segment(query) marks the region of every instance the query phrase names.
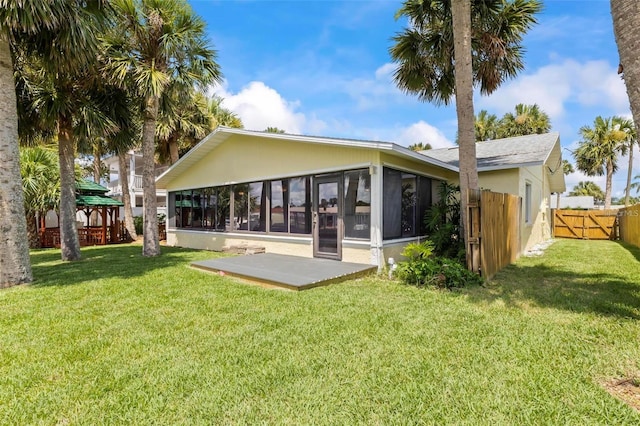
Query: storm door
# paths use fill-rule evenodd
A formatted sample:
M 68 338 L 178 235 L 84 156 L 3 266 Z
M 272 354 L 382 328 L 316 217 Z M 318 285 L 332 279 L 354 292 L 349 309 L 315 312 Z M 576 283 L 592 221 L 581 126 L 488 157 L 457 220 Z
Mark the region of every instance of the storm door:
M 316 177 L 314 180 L 313 221 L 314 225 L 313 231 L 314 239 L 314 257 L 320 257 L 341 260 L 342 250 L 342 178 L 341 174 Z

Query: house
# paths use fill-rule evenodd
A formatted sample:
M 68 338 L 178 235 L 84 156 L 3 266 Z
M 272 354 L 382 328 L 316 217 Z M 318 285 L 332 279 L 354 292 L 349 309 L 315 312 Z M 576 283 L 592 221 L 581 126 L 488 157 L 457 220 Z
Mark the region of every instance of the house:
M 127 153 L 128 169 L 129 169 L 128 182 L 133 214 L 135 216 L 143 216 L 143 193 L 142 178 L 143 158 L 141 153 L 132 150 Z M 122 187 L 120 177 L 119 159 L 117 155 L 113 155 L 103 159 L 103 163 L 109 168 L 109 181 L 106 185 L 109 191 L 107 195 L 122 201 Z M 166 214 L 166 191 L 162 190 L 157 190 L 157 205 L 159 214 Z M 169 167 L 165 165 L 156 165 L 155 173 L 157 177 Z M 124 212 L 120 212 L 121 216 L 124 217 Z
M 456 182 L 458 178 L 458 148 L 431 150 L 418 153 L 393 143 L 271 133 L 219 127 L 196 146 L 157 179 L 157 188 L 167 190 L 167 245 L 213 250 L 258 246 L 267 252 L 324 258 L 383 266 L 389 257 L 398 257 L 406 243 L 421 240 L 426 234 L 423 222 L 424 213 L 436 200 L 441 181 Z M 550 237 L 549 208 L 549 193 L 564 191 L 559 135 L 555 133 L 479 143 L 477 147 L 481 187 L 495 191 L 521 195 L 523 200 L 522 250 Z
M 393 143 L 282 134 L 218 127 L 157 179 L 157 188 L 166 190 L 168 195 L 167 230 L 167 245 L 213 250 L 247 246 L 259 246 L 268 252 L 331 259 L 382 266 L 389 257 L 397 257 L 406 244 L 425 235 L 423 220 L 424 213 L 434 202 L 440 182 L 456 179 L 457 167 L 420 154 Z
M 550 208 L 553 209 L 559 208 L 562 209 L 595 209 L 595 201 L 593 196 L 563 196 L 559 198 L 559 207 L 557 206 L 558 202 L 558 197 L 551 197 L 551 203 Z
M 528 250 L 538 243 L 551 238 L 553 223 L 550 207 L 552 193 L 561 193 L 566 190 L 565 177 L 563 171 L 559 133 L 548 133 L 546 134 L 515 137 L 476 143 L 476 153 L 480 188 L 492 191 L 519 195 L 523 201 L 520 231 L 521 252 Z M 458 168 L 459 163 L 459 149 L 454 147 L 424 151 L 420 153 L 430 158 Z

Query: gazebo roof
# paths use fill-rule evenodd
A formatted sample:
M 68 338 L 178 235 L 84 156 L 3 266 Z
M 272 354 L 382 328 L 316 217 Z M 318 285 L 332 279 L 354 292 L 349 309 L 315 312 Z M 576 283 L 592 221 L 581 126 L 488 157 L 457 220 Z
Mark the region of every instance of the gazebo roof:
M 84 180 L 76 182 L 76 205 L 79 207 L 101 207 L 124 206 L 122 202 L 106 196 L 104 194 L 108 192 L 108 189 L 96 183 L 87 180 Z
M 76 195 L 76 206 L 95 206 L 99 207 L 106 206 L 108 207 L 113 206 L 125 206 L 121 201 L 116 200 L 109 197 L 97 195 Z
M 86 180 L 76 181 L 76 190 L 81 194 L 85 195 L 91 193 L 97 193 L 104 194 L 110 190 L 94 182 Z

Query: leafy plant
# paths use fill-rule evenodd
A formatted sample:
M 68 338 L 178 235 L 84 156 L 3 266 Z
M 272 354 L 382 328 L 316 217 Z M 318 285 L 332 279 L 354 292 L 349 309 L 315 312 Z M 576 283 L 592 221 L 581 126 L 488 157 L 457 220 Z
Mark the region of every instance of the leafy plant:
M 432 286 L 449 289 L 466 286 L 472 284 L 482 284 L 482 279 L 476 274 L 467 270 L 462 264 L 455 260 L 440 256 L 434 256 L 434 243 L 431 241 L 426 241 L 422 243 L 412 243 L 407 245 L 403 250 L 402 255 L 407 258 L 407 261 L 399 263 L 396 275 L 407 284 L 419 286 Z
M 461 221 L 460 194 L 460 187 L 444 182 L 442 182 L 439 188 L 439 200 L 425 213 L 424 220 L 425 227 L 429 236 L 429 240 L 433 242 L 433 251 L 435 255 L 455 259 L 462 262 L 465 258 L 465 254 L 464 241 L 462 237 L 460 225 Z
M 136 234 L 140 236 L 143 232 L 143 217 L 141 216 L 136 216 L 132 219 L 134 219 L 134 223 Z

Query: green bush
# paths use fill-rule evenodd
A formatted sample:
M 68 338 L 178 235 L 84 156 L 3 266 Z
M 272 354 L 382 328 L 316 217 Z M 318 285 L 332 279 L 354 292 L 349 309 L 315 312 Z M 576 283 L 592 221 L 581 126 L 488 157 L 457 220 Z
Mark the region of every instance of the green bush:
M 462 263 L 465 259 L 465 247 L 460 225 L 461 221 L 460 188 L 457 186 L 442 182 L 439 188 L 439 200 L 432 205 L 430 209 L 426 211 L 424 219 L 424 225 L 430 240 L 433 242 L 433 251 L 435 255 L 456 259 Z
M 132 219 L 134 219 L 134 225 L 136 233 L 139 236 L 143 234 L 143 217 L 141 216 L 136 216 Z
M 137 236 L 138 235 L 139 236 L 143 235 L 143 216 L 134 216 L 134 224 Z M 158 224 L 162 224 L 166 222 L 166 215 L 164 214 L 157 214 Z
M 450 289 L 462 287 L 475 284 L 482 285 L 482 278 L 478 275 L 468 270 L 460 263 L 455 260 L 440 256 L 434 256 L 434 243 L 430 241 L 426 241 L 423 243 L 412 243 L 406 246 L 402 253 L 403 256 L 407 258 L 407 261 L 399 262 L 396 272 L 396 276 L 409 285 L 422 286 L 431 286 Z

